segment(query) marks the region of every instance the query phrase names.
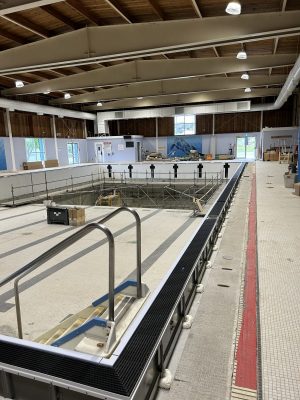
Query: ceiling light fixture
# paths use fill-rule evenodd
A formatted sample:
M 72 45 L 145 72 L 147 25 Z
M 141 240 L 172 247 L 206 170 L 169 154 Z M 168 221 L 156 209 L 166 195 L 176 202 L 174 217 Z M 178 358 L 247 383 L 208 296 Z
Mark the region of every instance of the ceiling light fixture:
M 226 12 L 229 14 L 233 15 L 237 15 L 241 14 L 241 4 L 237 1 L 230 1 L 227 6 L 226 8 Z
M 246 73 L 248 72 L 244 73 L 241 75 L 241 79 L 245 80 L 249 80 L 249 78 L 250 78 L 248 73 Z
M 24 84 L 22 80 L 16 80 L 15 83 L 16 88 L 20 88 L 24 87 Z
M 142 100 L 144 98 L 142 97 L 137 97 L 138 100 Z
M 103 107 L 103 103 L 100 101 L 98 101 L 97 104 L 97 106 L 101 107 L 102 105 Z
M 71 94 L 69 93 L 65 93 L 64 95 L 64 99 L 70 99 L 71 98 Z
M 242 49 L 238 52 L 237 57 L 237 59 L 243 60 L 247 59 L 247 54 L 243 46 Z
M 46 94 L 50 94 L 50 90 L 46 90 L 48 91 L 43 92 L 43 94 L 48 95 Z
M 252 92 L 251 88 L 245 88 L 245 93 L 251 93 Z

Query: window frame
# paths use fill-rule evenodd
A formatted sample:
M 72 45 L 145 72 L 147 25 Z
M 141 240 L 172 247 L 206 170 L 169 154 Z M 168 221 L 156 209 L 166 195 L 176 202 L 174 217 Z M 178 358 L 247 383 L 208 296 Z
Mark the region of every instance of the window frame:
M 68 164 L 71 165 L 75 165 L 80 164 L 80 156 L 79 143 L 77 142 L 69 142 L 68 141 L 67 146 Z M 69 145 L 71 145 L 72 149 L 72 160 L 70 163 L 71 158 L 69 156 Z M 74 147 L 77 146 L 77 158 L 74 154 Z M 75 160 L 78 159 L 78 161 Z
M 196 115 L 192 114 L 178 114 L 180 115 L 175 115 L 174 120 L 174 136 L 180 136 L 195 135 L 196 133 Z M 187 129 L 188 124 L 193 126 L 193 127 L 192 131 Z M 193 118 L 193 122 L 188 122 L 187 119 L 189 118 L 191 117 Z M 181 133 L 178 132 L 178 128 L 179 124 L 181 127 Z M 178 119 L 182 119 L 182 122 L 177 122 L 176 120 Z
M 46 160 L 46 151 L 45 140 L 46 139 L 42 138 L 28 137 L 30 138 L 25 138 L 25 144 L 26 158 L 27 162 L 42 162 Z M 32 142 L 33 144 L 33 150 L 29 150 L 29 143 Z M 33 159 L 32 155 L 35 155 L 34 159 Z

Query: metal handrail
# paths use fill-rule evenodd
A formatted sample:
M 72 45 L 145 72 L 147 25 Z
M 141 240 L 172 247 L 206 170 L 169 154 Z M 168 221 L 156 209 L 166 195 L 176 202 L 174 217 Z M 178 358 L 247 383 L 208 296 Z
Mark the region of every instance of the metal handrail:
M 142 296 L 141 270 L 141 220 L 137 212 L 129 207 L 123 206 L 110 213 L 98 222 L 102 224 L 105 223 L 116 216 L 117 215 L 121 212 L 126 211 L 130 213 L 134 216 L 136 223 L 136 242 L 137 246 L 136 249 L 137 283 L 137 298 L 141 298 Z
M 0 281 L 0 288 L 14 279 L 15 279 L 14 283 L 15 299 L 17 319 L 19 338 L 23 339 L 22 328 L 22 324 L 19 291 L 19 281 L 24 277 L 61 252 L 95 229 L 101 230 L 107 237 L 109 245 L 109 320 L 114 322 L 114 295 L 115 273 L 115 251 L 114 238 L 110 230 L 104 225 L 97 223 L 92 223 L 87 225 L 80 230 L 53 247 L 31 262 L 17 271 Z
M 130 213 L 134 216 L 136 223 L 136 231 L 137 245 L 136 252 L 137 274 L 137 298 L 142 298 L 141 267 L 141 219 L 136 211 L 124 206 L 117 209 L 96 223 L 92 223 L 87 225 L 50 249 L 37 258 L 4 279 L 0 283 L 0 288 L 14 279 L 15 300 L 19 339 L 23 337 L 22 330 L 22 324 L 19 293 L 19 281 L 33 271 L 46 262 L 95 229 L 99 229 L 106 234 L 109 244 L 109 320 L 114 322 L 114 296 L 115 274 L 115 249 L 113 233 L 105 226 L 103 224 L 113 218 L 121 212 L 125 211 Z

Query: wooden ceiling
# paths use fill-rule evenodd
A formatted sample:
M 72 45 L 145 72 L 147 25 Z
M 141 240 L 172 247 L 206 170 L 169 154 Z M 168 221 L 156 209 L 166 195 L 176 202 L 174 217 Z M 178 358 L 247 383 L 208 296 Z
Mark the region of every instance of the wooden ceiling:
M 132 24 L 146 22 L 224 16 L 227 0 L 91 0 L 67 0 L 58 2 L 45 1 L 43 6 L 0 15 L 0 51 L 45 39 L 88 26 L 100 26 L 122 24 Z M 76 67 L 63 68 L 0 76 L 0 87 L 5 88 L 14 87 L 15 80 L 19 79 L 27 83 L 33 83 L 104 67 L 128 61 L 124 60 L 101 64 L 97 63 Z M 294 54 L 299 54 L 300 44 L 300 36 L 290 36 L 277 39 L 262 40 L 246 43 L 246 50 L 249 55 Z M 241 0 L 243 14 L 300 10 L 300 0 Z M 234 56 L 241 47 L 236 44 L 203 49 L 164 54 L 143 58 L 143 59 L 223 57 Z M 267 70 L 251 71 L 253 75 L 265 73 L 271 75 L 289 73 L 291 67 L 284 67 Z M 94 89 L 73 90 L 71 94 L 78 94 L 91 91 Z M 60 93 L 51 93 L 49 99 L 63 95 Z M 239 74 L 226 74 L 233 77 Z

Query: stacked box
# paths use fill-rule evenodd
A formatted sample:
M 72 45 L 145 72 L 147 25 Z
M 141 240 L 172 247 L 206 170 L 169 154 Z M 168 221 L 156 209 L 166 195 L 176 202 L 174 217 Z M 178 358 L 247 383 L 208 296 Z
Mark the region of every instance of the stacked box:
M 69 221 L 70 225 L 75 226 L 81 226 L 81 225 L 85 224 L 85 209 L 83 208 L 70 208 L 69 211 Z

